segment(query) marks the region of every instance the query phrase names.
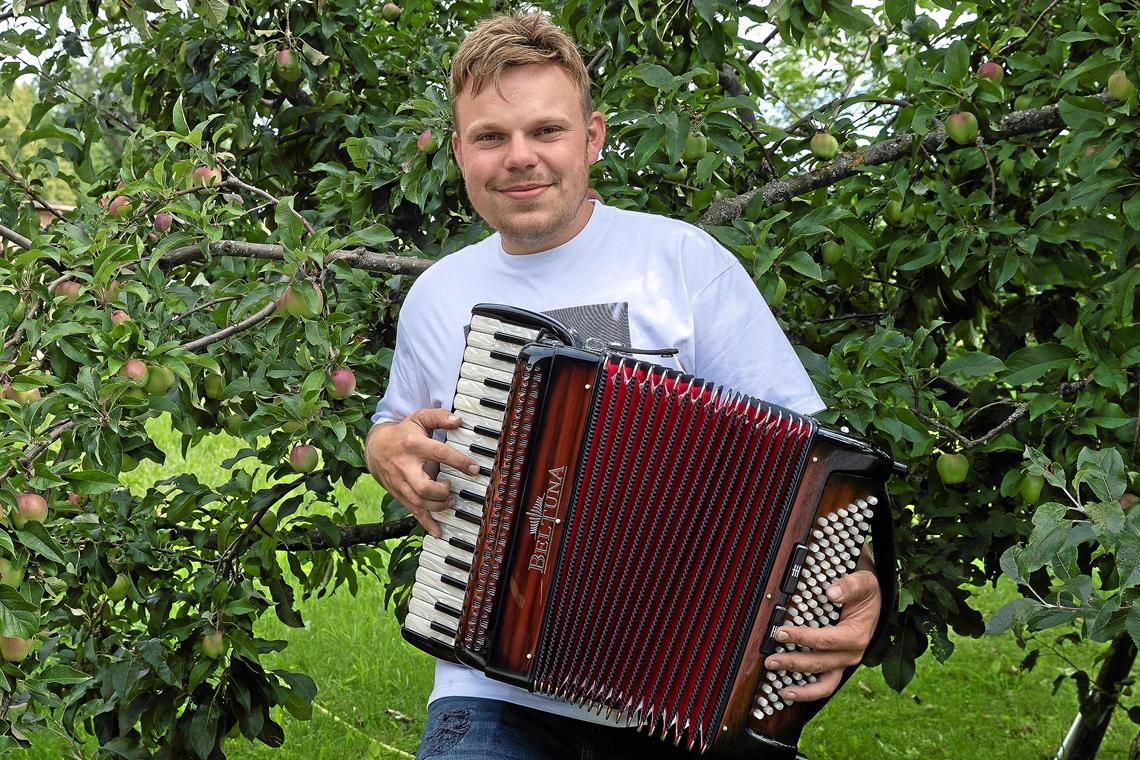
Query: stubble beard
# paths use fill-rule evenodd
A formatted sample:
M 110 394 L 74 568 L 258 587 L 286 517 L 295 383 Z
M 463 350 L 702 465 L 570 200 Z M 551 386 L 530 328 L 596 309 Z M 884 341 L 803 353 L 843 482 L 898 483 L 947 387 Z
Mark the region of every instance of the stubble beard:
M 569 185 L 560 177 L 550 187 L 547 193 L 564 194 L 562 198 L 555 198 L 554 206 L 548 205 L 551 201 L 544 197 L 523 203 L 507 200 L 502 204 L 490 204 L 492 208 L 476 209 L 488 224 L 498 232 L 502 238 L 527 247 L 541 246 L 573 223 L 586 199 L 586 182 L 579 189 Z M 493 199 L 498 191 L 489 186 L 487 191 Z M 475 197 L 468 191 L 468 198 Z M 523 184 L 520 180 L 511 184 Z

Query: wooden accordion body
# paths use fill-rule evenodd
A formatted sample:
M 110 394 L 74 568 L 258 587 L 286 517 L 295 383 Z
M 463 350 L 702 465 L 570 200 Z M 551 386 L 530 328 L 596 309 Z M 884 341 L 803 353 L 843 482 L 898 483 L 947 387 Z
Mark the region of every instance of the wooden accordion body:
M 521 347 L 505 404 L 476 539 L 464 565 L 467 574 L 461 609 L 454 598 L 435 603 L 446 615 L 425 635 L 405 624 L 405 637 L 431 653 L 471 665 L 491 677 L 588 707 L 677 745 L 729 756 L 791 756 L 803 725 L 821 705 L 785 702 L 776 691 L 812 677 L 764 670 L 762 660 L 781 647 L 770 636 L 780 624 L 831 625 L 839 613 L 823 594 L 830 581 L 850 571 L 873 524 L 877 565 L 885 601 L 893 595 L 894 552 L 885 557 L 889 512 L 884 483 L 895 464 L 869 443 L 822 428 L 813 419 L 722 388 L 674 370 L 618 353 L 598 353 L 567 345 L 565 331 L 541 329 L 544 340 Z M 481 305 L 475 313 L 521 319 L 519 312 Z M 470 497 L 473 485 L 452 482 Z M 414 598 L 431 598 L 413 588 Z

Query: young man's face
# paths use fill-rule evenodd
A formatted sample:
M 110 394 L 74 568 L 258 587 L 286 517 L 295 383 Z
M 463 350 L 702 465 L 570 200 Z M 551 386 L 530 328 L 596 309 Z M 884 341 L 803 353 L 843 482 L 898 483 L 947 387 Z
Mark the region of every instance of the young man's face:
M 477 212 L 500 233 L 504 249 L 513 255 L 544 251 L 569 241 L 586 225 L 593 207 L 586 199 L 589 167 L 597 158 L 605 136 L 604 120 L 597 111 L 584 120 L 579 95 L 569 75 L 558 66 L 537 64 L 507 69 L 500 78 L 501 95 L 490 82 L 477 95 L 466 90 L 455 99 L 456 132 L 452 136 L 452 147 L 464 178 L 468 195 Z

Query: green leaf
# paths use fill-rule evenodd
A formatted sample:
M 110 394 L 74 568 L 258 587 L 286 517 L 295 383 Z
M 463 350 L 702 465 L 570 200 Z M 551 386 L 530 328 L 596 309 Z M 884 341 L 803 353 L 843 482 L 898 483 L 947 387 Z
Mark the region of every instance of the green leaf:
M 1128 477 L 1122 455 L 1115 449 L 1093 450 L 1086 447 L 1078 454 L 1076 482 L 1087 484 L 1093 491 L 1099 500 L 1106 502 L 1118 500 L 1128 488 Z
M 64 479 L 67 480 L 72 491 L 79 495 L 92 495 L 112 491 L 121 485 L 117 477 L 108 473 L 98 470 L 81 470 L 72 472 L 64 473 Z
M 854 7 L 852 3 L 845 0 L 834 0 L 824 3 L 823 9 L 834 23 L 844 29 L 854 32 L 862 32 L 874 27 L 874 20 L 860 10 Z
M 300 249 L 303 225 L 293 210 L 294 196 L 286 196 L 280 200 L 274 211 L 274 219 L 276 223 L 278 240 L 287 250 L 294 251 Z
M 1011 385 L 1022 385 L 1038 379 L 1053 370 L 1068 366 L 1075 356 L 1072 350 L 1059 344 L 1047 343 L 1020 349 L 1010 356 L 1006 362 L 1009 371 L 1004 380 Z
M 663 91 L 672 91 L 677 89 L 681 80 L 663 67 L 656 64 L 644 64 L 635 68 L 634 72 L 637 77 L 654 88 Z
M 1122 208 L 1124 216 L 1129 225 L 1135 230 L 1140 230 L 1140 194 L 1134 194 L 1122 203 Z
M 1030 600 L 1022 598 L 1017 598 L 1004 605 L 987 621 L 985 631 L 989 635 L 994 635 L 1006 632 L 1011 628 L 1018 611 L 1038 605 Z
M 362 246 L 376 248 L 393 240 L 395 236 L 388 227 L 381 224 L 373 224 L 363 229 L 355 231 L 345 238 L 342 243 L 342 247 Z
M 196 3 L 199 16 L 206 22 L 208 26 L 215 27 L 220 25 L 225 19 L 228 14 L 229 4 L 227 0 L 200 0 Z
M 994 375 L 1006 369 L 1006 365 L 999 359 L 983 352 L 971 352 L 948 360 L 939 368 L 939 374 L 944 376 L 954 374 L 965 377 L 972 377 Z
M 217 732 L 218 721 L 221 709 L 217 704 L 217 699 L 212 697 L 208 704 L 198 706 L 193 715 L 190 726 L 190 738 L 192 747 L 196 755 L 203 760 L 210 758 L 219 739 Z
M 180 93 L 173 108 L 172 117 L 174 127 L 177 132 L 182 135 L 188 135 L 190 130 L 186 120 L 183 105 L 183 95 Z
M 1112 535 L 1118 534 L 1124 528 L 1125 516 L 1122 508 L 1118 501 L 1106 501 L 1086 504 L 1085 510 L 1094 524 L 1099 527 L 1105 532 Z
M 887 18 L 892 24 L 896 25 L 900 24 L 903 20 L 915 18 L 916 0 L 886 0 L 885 5 L 885 10 Z
M 946 52 L 944 62 L 944 69 L 948 78 L 953 82 L 961 81 L 967 74 L 969 70 L 969 51 L 965 42 L 958 40 L 949 46 Z
M 1086 127 L 1093 128 L 1098 128 L 1104 123 L 1107 109 L 1104 103 L 1095 97 L 1065 96 L 1058 105 L 1058 109 L 1064 123 L 1076 132 L 1083 131 Z
M 16 531 L 17 540 L 30 550 L 51 561 L 60 564 L 66 564 L 62 555 L 63 551 L 47 532 L 43 525 L 37 522 L 30 522 L 22 529 Z
M 15 588 L 5 585 L 0 585 L 0 636 L 26 638 L 30 638 L 36 635 L 40 629 L 40 619 L 38 607 L 23 597 Z

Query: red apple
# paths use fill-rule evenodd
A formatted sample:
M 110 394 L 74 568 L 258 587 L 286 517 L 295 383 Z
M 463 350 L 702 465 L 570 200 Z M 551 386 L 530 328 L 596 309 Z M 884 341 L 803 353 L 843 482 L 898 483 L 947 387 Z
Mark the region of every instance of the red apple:
M 57 297 L 61 297 L 66 303 L 73 304 L 78 300 L 81 288 L 78 282 L 71 280 L 67 280 L 58 284 L 54 289 L 53 294 Z
M 154 216 L 153 225 L 156 231 L 161 232 L 166 232 L 172 227 L 173 221 L 173 215 L 167 212 L 160 212 Z
M 17 511 L 12 514 L 12 522 L 18 528 L 23 528 L 28 522 L 43 522 L 48 515 L 48 502 L 39 494 L 25 492 L 17 495 Z
M 132 208 L 132 204 L 129 198 L 122 195 L 113 198 L 108 207 L 109 213 L 120 218 L 125 218 L 130 215 Z
M 149 371 L 145 363 L 138 359 L 131 358 L 122 367 L 119 372 L 120 376 L 125 377 L 133 381 L 136 385 L 145 386 L 149 378 Z
M 988 79 L 996 83 L 1000 83 L 1004 76 L 1004 71 L 1000 64 L 992 61 L 988 61 L 980 64 L 976 71 L 976 76 L 979 78 Z
M 7 662 L 22 662 L 28 655 L 31 651 L 33 644 L 33 640 L 14 637 L 0 637 L 0 653 Z
M 333 388 L 330 392 L 331 396 L 336 399 L 343 399 L 348 397 L 354 392 L 356 385 L 356 379 L 354 374 L 349 368 L 339 368 L 330 373 L 330 380 Z
M 304 74 L 296 57 L 292 50 L 284 48 L 277 51 L 274 63 L 274 77 L 283 82 L 289 84 L 294 84 L 300 81 Z
M 282 311 L 286 314 L 303 319 L 313 318 L 323 310 L 324 302 L 322 290 L 316 289 L 318 306 L 315 311 L 309 307 L 303 296 L 291 287 L 287 287 L 277 301 L 278 310 Z
M 430 129 L 425 128 L 418 137 L 417 142 L 417 148 L 420 152 L 429 153 L 433 153 L 438 149 L 439 145 L 438 141 L 433 135 Z
M 111 320 L 114 325 L 118 325 L 127 322 L 132 321 L 129 314 L 123 310 L 119 309 L 112 311 Z
M 196 186 L 215 186 L 221 182 L 221 173 L 220 169 L 206 166 L 197 166 L 192 173 L 192 183 Z
M 970 112 L 956 112 L 946 119 L 946 130 L 948 135 L 956 144 L 963 145 L 972 143 L 978 134 L 978 125 L 977 118 Z
M 394 22 L 398 20 L 402 13 L 402 8 L 394 2 L 386 2 L 382 7 L 382 15 L 384 19 L 390 22 Z
M 307 473 L 316 469 L 318 462 L 318 454 L 316 449 L 312 445 L 306 444 L 302 444 L 294 447 L 290 454 L 290 463 L 293 469 L 297 472 Z

